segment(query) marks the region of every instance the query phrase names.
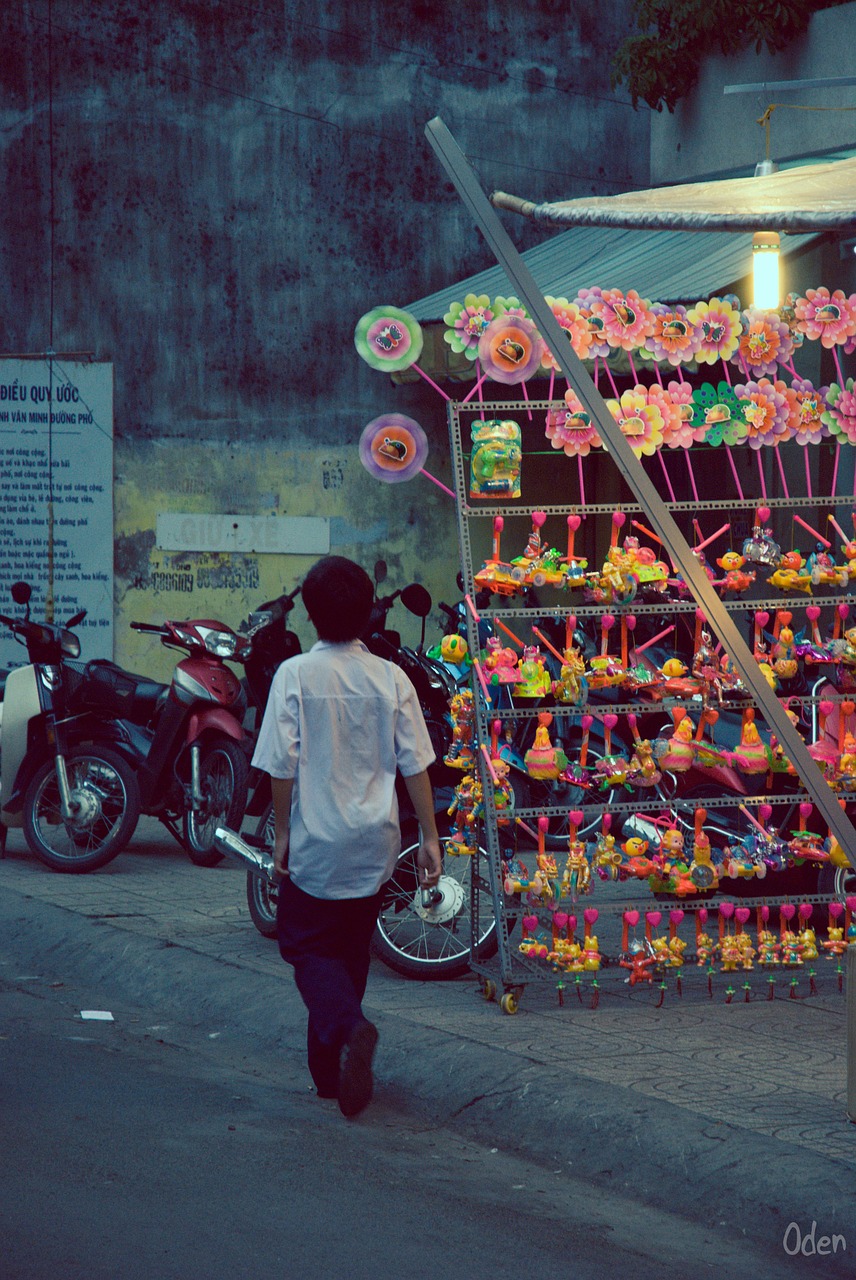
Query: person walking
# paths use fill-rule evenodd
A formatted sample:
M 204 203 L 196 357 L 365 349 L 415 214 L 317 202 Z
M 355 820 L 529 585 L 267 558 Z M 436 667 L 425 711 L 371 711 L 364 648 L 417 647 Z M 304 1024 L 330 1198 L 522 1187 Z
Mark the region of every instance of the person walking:
M 443 867 L 428 770 L 435 756 L 414 687 L 402 669 L 373 655 L 358 638 L 368 626 L 375 591 L 369 575 L 352 560 L 331 554 L 313 565 L 302 584 L 302 599 L 319 639 L 309 652 L 284 661 L 274 678 L 252 763 L 271 777 L 275 824 L 274 859 L 278 883 L 277 934 L 281 955 L 294 969 L 295 981 L 308 1012 L 306 1058 L 319 1097 L 336 1098 L 343 1115 L 353 1117 L 366 1108 L 373 1094 L 373 1059 L 379 1031 L 361 1011 L 370 964 L 370 944 L 385 887 L 401 849 L 395 774 L 401 773 L 420 827 L 419 872 L 423 888 L 437 884 Z

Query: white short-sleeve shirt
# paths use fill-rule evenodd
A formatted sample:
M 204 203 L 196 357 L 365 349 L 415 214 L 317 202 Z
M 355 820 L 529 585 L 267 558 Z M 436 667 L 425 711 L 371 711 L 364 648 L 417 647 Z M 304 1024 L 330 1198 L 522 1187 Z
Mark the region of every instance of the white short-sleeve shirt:
M 436 758 L 414 687 L 402 669 L 370 653 L 360 640 L 338 645 L 319 640 L 310 651 L 283 662 L 274 678 L 252 764 L 275 778 L 294 779 L 288 857 L 289 873 L 296 886 L 312 896 L 331 899 L 365 897 L 375 893 L 392 873 L 401 846 L 395 785 L 396 769 L 406 777 L 424 771 Z

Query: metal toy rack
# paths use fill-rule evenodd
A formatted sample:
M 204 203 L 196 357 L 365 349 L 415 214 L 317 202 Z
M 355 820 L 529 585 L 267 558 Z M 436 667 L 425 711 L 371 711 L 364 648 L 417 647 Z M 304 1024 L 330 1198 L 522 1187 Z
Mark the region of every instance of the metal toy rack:
M 538 713 L 493 708 L 473 675 L 477 756 L 483 794 L 482 857 L 473 857 L 471 967 L 481 979 L 484 994 L 490 999 L 500 985 L 503 989 L 502 1008 L 513 1013 L 527 982 L 557 981 L 557 972 L 522 955 L 510 936 L 521 913 L 529 909 L 517 898 L 508 898 L 504 892 L 503 865 L 515 840 L 516 827 L 503 826 L 494 801 L 494 792 L 483 750 L 491 742 L 491 722 Z M 545 400 L 449 403 L 448 410 L 452 467 L 457 503 L 458 532 L 465 592 L 471 603 L 475 597 L 474 576 L 480 566 L 474 560 L 473 527 L 483 533 L 496 516 L 528 518 L 531 511 L 522 498 L 513 505 L 478 500 L 476 506 L 469 498 L 469 450 L 462 437 L 464 424 L 476 419 L 521 419 L 561 408 L 564 403 Z M 603 615 L 603 606 L 575 602 L 575 598 L 559 607 L 540 607 L 535 611 L 513 604 L 482 610 L 479 616 L 490 622 L 500 619 L 522 620 L 549 616 L 586 618 Z M 607 803 L 599 810 L 589 807 L 586 814 L 609 812 L 622 819 L 631 814 L 656 814 L 668 809 L 689 819 L 700 801 L 673 796 L 665 804 L 663 797 L 645 799 L 639 792 L 637 799 Z M 479 897 L 489 892 L 496 924 L 496 958 L 477 950 L 475 932 L 479 914 Z M 714 809 L 763 803 L 793 805 L 812 798 L 803 790 L 782 796 L 768 795 L 712 798 L 703 800 L 704 807 Z M 610 604 L 609 612 L 675 616 L 697 610 L 692 599 L 663 603 L 634 601 L 632 605 Z M 550 707 L 558 726 L 590 713 L 639 711 L 639 703 L 604 703 Z M 801 507 L 854 506 L 853 497 L 825 497 L 764 499 L 769 508 L 793 511 Z M 729 612 L 744 613 L 747 608 L 774 610 L 787 607 L 788 597 L 724 601 Z M 596 903 L 604 919 L 614 920 L 627 903 L 602 904 L 595 899 L 561 901 L 561 911 L 582 912 L 587 902 Z M 757 506 L 757 499 L 705 501 L 705 512 L 752 512 Z M 567 819 L 568 805 L 557 808 L 515 809 L 516 818 L 532 824 L 542 815 L 555 820 Z M 588 502 L 576 511 L 589 517 L 611 516 L 617 503 Z M 690 914 L 702 907 L 717 912 L 717 900 L 679 900 L 670 903 Z M 697 502 L 676 501 L 666 504 L 672 515 L 685 515 L 688 522 L 699 509 Z M 468 641 L 472 654 L 480 650 L 477 621 L 472 610 L 468 618 Z M 545 514 L 567 516 L 575 511 L 575 503 L 563 505 L 537 504 Z M 774 908 L 792 899 L 776 896 L 771 875 L 771 897 L 750 899 L 753 907 L 764 903 Z M 811 602 L 829 606 L 854 597 L 815 592 Z M 799 897 L 799 901 L 821 906 L 834 900 L 829 896 Z M 621 502 L 621 510 L 629 515 L 643 511 L 637 502 Z M 606 956 L 606 969 L 618 965 L 616 954 Z M 813 705 L 818 699 L 806 695 L 801 701 Z M 671 702 L 658 707 L 668 717 Z

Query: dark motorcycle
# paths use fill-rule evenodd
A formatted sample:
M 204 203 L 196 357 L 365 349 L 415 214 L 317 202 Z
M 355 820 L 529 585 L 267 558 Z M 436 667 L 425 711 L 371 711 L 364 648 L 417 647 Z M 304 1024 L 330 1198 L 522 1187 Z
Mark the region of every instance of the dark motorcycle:
M 13 601 L 25 609 L 23 618 L 0 616 L 0 620 L 28 650 L 29 664 L 11 670 L 6 677 L 2 710 L 2 777 L 0 787 L 3 799 L 0 850 L 4 850 L 7 826 L 22 826 L 29 849 L 49 868 L 64 872 L 88 872 L 104 866 L 126 848 L 140 815 L 140 797 L 135 771 L 115 748 L 113 725 L 89 706 L 87 668 L 73 661 L 80 655 L 80 642 L 71 630 L 85 618 L 85 610 L 74 615 L 65 627 L 32 621 L 29 616 L 30 586 L 22 582 L 12 586 Z
M 97 710 L 111 733 L 114 750 L 132 767 L 138 783 L 142 813 L 157 817 L 183 847 L 196 865 L 212 867 L 223 857 L 214 846 L 214 833 L 219 825 L 240 825 L 247 799 L 248 759 L 242 721 L 247 702 L 240 680 L 226 665 L 226 660 L 240 662 L 245 644 L 244 639 L 218 621 L 199 619 L 159 624 L 131 622 L 132 629 L 159 637 L 164 645 L 187 653 L 176 666 L 169 686 L 126 671 L 111 662 L 97 660 L 87 664 L 77 701 Z

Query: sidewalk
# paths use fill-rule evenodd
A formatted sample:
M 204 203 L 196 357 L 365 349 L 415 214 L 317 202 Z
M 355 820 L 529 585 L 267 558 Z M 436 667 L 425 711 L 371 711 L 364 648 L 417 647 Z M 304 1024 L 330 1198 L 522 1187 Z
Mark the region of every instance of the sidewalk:
M 374 962 L 365 1007 L 382 1032 L 376 1075 L 388 1097 L 432 1123 L 460 1126 L 472 1137 L 565 1167 L 597 1184 L 627 1190 L 637 1201 L 709 1221 L 779 1247 L 788 1224 L 796 1221 L 804 1235 L 817 1222 L 817 1236 L 844 1234 L 848 1275 L 856 1248 L 856 1126 L 846 1119 L 845 999 L 827 969 L 816 996 L 799 1000 L 754 998 L 745 1004 L 739 989 L 730 1005 L 687 981 L 683 1001 L 670 997 L 658 1010 L 655 991 L 604 981 L 597 1009 L 578 1003 L 571 982 L 562 1008 L 550 983 L 527 985 L 516 1017 L 481 999 L 476 979 L 439 983 L 410 982 Z M 6 860 L 0 861 L 0 952 L 14 961 L 1 972 L 53 981 L 74 976 L 121 993 L 158 1013 L 303 1060 L 304 1010 L 275 944 L 256 933 L 246 907 L 244 873 L 228 862 L 211 870 L 196 868 L 157 823 L 144 819 L 130 849 L 102 871 L 83 876 L 55 875 L 31 857 L 19 832 L 9 832 Z M 837 1274 L 831 1258 L 813 1263 L 814 1275 Z

